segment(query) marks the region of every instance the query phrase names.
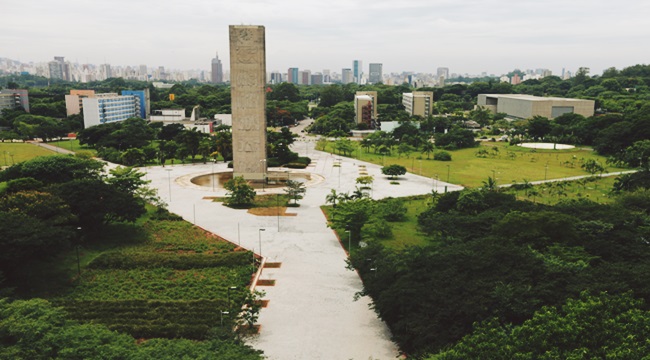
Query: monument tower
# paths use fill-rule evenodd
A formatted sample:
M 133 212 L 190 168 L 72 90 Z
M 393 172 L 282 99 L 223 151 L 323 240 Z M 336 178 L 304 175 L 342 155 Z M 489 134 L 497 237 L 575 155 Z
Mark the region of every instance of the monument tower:
M 230 25 L 229 29 L 230 41 L 230 61 L 232 109 L 233 165 L 233 177 L 242 176 L 247 180 L 265 180 L 267 167 L 266 160 L 266 119 L 265 115 L 266 101 L 265 87 L 266 83 L 265 50 L 265 28 L 261 26 L 240 26 Z

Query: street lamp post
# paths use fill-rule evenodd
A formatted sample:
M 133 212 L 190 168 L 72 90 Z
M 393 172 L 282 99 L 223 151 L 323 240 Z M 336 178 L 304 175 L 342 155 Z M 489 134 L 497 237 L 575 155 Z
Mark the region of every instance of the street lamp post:
M 228 317 L 229 313 L 228 311 L 220 311 L 221 317 L 221 327 L 223 327 L 223 316 L 226 315 L 227 315 Z
M 231 290 L 235 290 L 238 288 L 235 286 L 229 286 L 227 290 L 228 304 L 228 308 L 230 311 L 231 307 L 231 299 L 230 292 Z
M 212 188 L 213 193 L 215 190 L 215 181 L 214 164 L 216 159 L 212 158 L 214 159 L 211 159 L 212 164 L 211 165 L 211 172 Z
M 548 162 L 545 166 L 545 176 L 544 180 L 546 181 L 547 180 L 548 164 Z
M 262 248 L 261 243 L 262 245 L 261 238 L 261 232 L 266 230 L 262 228 L 260 229 L 258 229 L 259 246 L 259 248 L 260 257 L 262 257 Z
M 81 239 L 81 233 L 82 227 L 77 227 L 78 233 L 78 237 L 76 247 L 77 266 L 78 272 L 78 278 L 80 281 L 80 266 L 79 247 L 79 243 Z
M 171 186 L 171 173 L 172 169 L 168 169 L 170 168 L 166 169 L 165 169 L 168 173 L 168 185 L 169 199 L 170 203 L 172 201 Z

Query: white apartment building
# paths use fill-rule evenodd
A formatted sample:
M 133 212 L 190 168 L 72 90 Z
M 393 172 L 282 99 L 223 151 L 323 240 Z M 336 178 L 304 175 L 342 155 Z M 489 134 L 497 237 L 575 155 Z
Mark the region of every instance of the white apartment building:
M 129 118 L 140 116 L 140 103 L 137 97 L 132 95 L 118 95 L 115 93 L 109 93 L 105 94 L 97 94 L 92 98 L 82 98 L 84 117 L 84 127 L 86 128 L 97 125 L 102 124 L 123 121 Z
M 427 117 L 432 114 L 433 98 L 433 92 L 427 92 L 419 91 L 421 92 L 403 93 L 402 103 L 404 106 L 406 111 L 412 116 L 417 115 L 423 117 Z

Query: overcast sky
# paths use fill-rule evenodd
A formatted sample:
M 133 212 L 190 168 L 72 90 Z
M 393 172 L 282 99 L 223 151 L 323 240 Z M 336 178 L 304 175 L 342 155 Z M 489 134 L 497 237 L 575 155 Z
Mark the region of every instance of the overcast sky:
M 437 67 L 448 67 L 450 72 L 477 74 L 483 72 L 499 75 L 515 69 L 549 68 L 558 75 L 563 67 L 574 72 L 580 66 L 591 67 L 591 74 L 601 74 L 604 69 L 613 66 L 618 68 L 650 62 L 650 0 L 413 0 L 172 0 L 116 0 L 104 1 L 82 0 L 3 0 L 0 9 L 0 56 L 22 61 L 44 62 L 61 55 L 74 62 L 99 64 L 163 66 L 170 69 L 209 69 L 211 59 L 218 51 L 225 68 L 229 68 L 228 25 L 262 25 L 266 26 L 267 70 L 285 72 L 291 66 L 318 72 L 327 69 L 340 73 L 342 67 L 350 68 L 354 59 L 362 60 L 365 73 L 370 62 L 384 63 L 384 73 L 405 71 L 434 72 Z

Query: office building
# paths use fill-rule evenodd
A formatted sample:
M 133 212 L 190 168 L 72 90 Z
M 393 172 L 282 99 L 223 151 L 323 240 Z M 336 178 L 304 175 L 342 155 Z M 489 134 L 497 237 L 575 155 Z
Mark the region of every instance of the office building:
M 536 116 L 540 116 L 552 119 L 566 113 L 575 113 L 587 117 L 594 116 L 595 102 L 592 100 L 587 100 L 567 98 L 545 97 L 539 97 L 530 95 L 512 94 L 478 94 L 477 106 L 486 108 L 495 113 L 506 113 L 509 118 L 520 119 L 527 119 Z
M 84 126 L 86 128 L 97 125 L 115 122 L 123 121 L 129 118 L 135 117 L 139 117 L 140 113 L 140 103 L 138 98 L 133 95 L 126 95 L 120 96 L 115 93 L 108 93 L 104 94 L 95 94 L 95 97 L 91 97 L 83 98 Z
M 104 80 L 108 79 L 113 77 L 113 73 L 110 64 L 101 64 L 100 67 L 100 78 L 102 78 Z
M 218 56 L 218 52 L 216 56 L 216 57 L 212 59 L 211 64 L 211 82 L 216 84 L 220 84 L 223 83 L 223 72 L 222 63 Z
M 0 111 L 7 109 L 22 109 L 26 112 L 30 113 L 29 99 L 28 94 L 28 90 L 22 89 L 4 89 L 0 91 Z
M 288 69 L 287 78 L 287 82 L 295 84 L 299 84 L 299 69 L 297 68 L 290 68 Z
M 411 93 L 402 93 L 402 103 L 404 106 L 406 111 L 412 116 L 416 115 L 425 118 L 432 114 L 433 98 L 433 92 L 419 91 L 415 91 Z
M 354 60 L 353 63 L 352 70 L 353 72 L 354 82 L 360 84 L 362 80 L 363 69 L 362 66 L 362 61 L 360 60 Z
M 70 94 L 65 95 L 66 108 L 66 112 L 67 116 L 75 115 L 80 114 L 83 108 L 83 98 L 92 97 L 96 96 L 94 90 L 74 90 L 70 90 Z
M 370 63 L 369 66 L 369 80 L 368 78 L 369 83 L 373 84 L 382 83 L 383 81 L 383 74 L 382 69 L 383 65 L 380 63 Z
M 354 82 L 353 74 L 352 70 L 348 68 L 344 68 L 343 70 L 342 68 L 342 77 L 341 82 L 342 84 L 346 84 Z

